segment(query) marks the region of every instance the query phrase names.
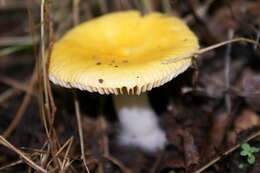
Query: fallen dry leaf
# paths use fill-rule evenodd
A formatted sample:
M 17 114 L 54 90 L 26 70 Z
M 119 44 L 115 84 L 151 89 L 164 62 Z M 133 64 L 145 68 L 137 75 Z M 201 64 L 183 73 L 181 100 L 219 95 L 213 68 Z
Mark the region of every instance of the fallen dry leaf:
M 234 130 L 237 134 L 244 130 L 246 130 L 256 126 L 259 126 L 260 125 L 259 122 L 259 116 L 253 111 L 248 109 L 244 109 L 246 110 L 243 110 L 240 116 L 235 120 L 234 125 Z
M 183 140 L 184 155 L 185 155 L 186 168 L 190 167 L 192 165 L 197 165 L 199 162 L 199 155 L 197 146 L 195 145 L 193 136 L 186 130 L 184 130 L 182 134 Z
M 242 87 L 244 91 L 244 95 L 249 106 L 251 106 L 254 110 L 259 111 L 260 111 L 260 74 L 257 74 L 249 70 L 247 70 L 243 73 L 242 82 Z
M 224 6 L 227 8 L 222 8 L 217 11 L 209 21 L 209 26 L 210 30 L 214 32 L 215 36 L 217 36 L 221 40 L 225 40 L 227 31 L 231 28 L 235 30 L 243 29 L 246 30 L 251 30 L 253 25 L 259 23 L 260 15 L 259 11 L 260 7 L 260 2 L 258 1 L 243 1 L 239 0 L 237 1 L 230 1 L 230 7 L 233 9 L 231 10 L 228 5 Z
M 227 144 L 228 146 L 232 146 L 236 144 L 237 142 L 237 140 L 238 134 L 245 130 L 252 128 L 257 126 L 260 127 L 260 119 L 258 115 L 253 111 L 248 109 L 244 109 L 241 114 L 238 116 L 234 122 L 234 128 L 229 133 L 228 131 L 227 138 Z
M 230 116 L 226 113 L 225 112 L 218 115 L 218 116 L 214 118 L 212 127 L 210 133 L 210 144 L 214 146 L 214 148 L 218 148 L 222 143 L 225 136 L 227 127 L 230 121 Z

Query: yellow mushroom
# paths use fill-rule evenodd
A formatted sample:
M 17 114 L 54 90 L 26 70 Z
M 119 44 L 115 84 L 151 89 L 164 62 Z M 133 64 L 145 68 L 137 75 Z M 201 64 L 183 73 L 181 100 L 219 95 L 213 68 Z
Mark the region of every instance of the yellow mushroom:
M 191 59 L 182 59 L 173 63 L 162 63 L 168 60 L 172 60 L 176 58 L 191 56 L 199 49 L 198 39 L 182 20 L 176 17 L 170 16 L 157 12 L 153 12 L 143 16 L 137 11 L 125 11 L 112 13 L 90 20 L 75 27 L 67 33 L 54 45 L 50 60 L 49 73 L 49 78 L 54 83 L 69 88 L 76 88 L 102 94 L 114 94 L 119 96 L 114 96 L 115 106 L 124 132 L 120 135 L 121 143 L 135 145 L 149 151 L 154 151 L 163 147 L 166 141 L 164 132 L 159 128 L 158 121 L 148 102 L 147 96 L 145 92 L 162 85 L 186 70 L 191 64 Z M 145 131 L 144 126 L 151 128 Z M 136 139 L 129 139 L 130 136 Z M 141 141 L 146 138 L 148 140 Z

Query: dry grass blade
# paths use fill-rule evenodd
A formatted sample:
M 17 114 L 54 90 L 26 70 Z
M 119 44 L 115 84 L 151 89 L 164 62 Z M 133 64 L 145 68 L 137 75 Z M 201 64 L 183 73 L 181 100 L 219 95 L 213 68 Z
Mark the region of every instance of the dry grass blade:
M 49 1 L 42 0 L 41 3 L 41 61 L 39 61 L 40 67 L 40 71 L 42 82 L 41 80 L 43 87 L 43 98 L 42 111 L 44 114 L 43 118 L 47 118 L 46 122 L 50 125 L 45 127 L 47 128 L 51 128 L 46 131 L 52 130 L 53 120 L 54 122 L 54 116 L 56 109 L 52 96 L 52 94 L 50 88 L 50 84 L 48 78 L 48 71 L 47 71 L 49 60 L 50 52 L 51 54 L 52 43 L 49 44 L 49 46 L 48 53 L 45 52 L 46 46 L 45 48 L 46 40 L 45 29 L 47 29 L 49 37 L 49 41 L 52 41 L 53 36 L 52 25 L 50 21 L 44 18 L 49 17 L 48 19 L 50 18 L 49 13 L 48 14 L 49 8 L 48 3 Z M 49 24 L 49 27 L 45 26 L 45 23 Z
M 11 98 L 13 96 L 17 93 L 17 90 L 12 88 L 10 89 L 9 89 L 4 92 L 0 94 L 0 104 L 4 104 L 4 102 Z
M 220 42 L 222 43 L 215 44 L 211 46 L 201 49 L 196 53 L 198 55 L 214 49 L 220 47 L 221 47 L 228 44 L 236 42 L 244 42 L 252 44 L 258 46 L 256 47 L 260 47 L 260 45 L 257 41 L 250 39 L 242 37 L 238 37 L 238 38 L 231 39 L 226 41 Z
M 55 155 L 56 156 L 58 156 L 69 144 L 70 146 L 73 141 L 73 137 L 72 137 L 68 139 L 64 144 L 57 152 Z
M 162 0 L 162 3 L 161 1 L 163 9 L 166 14 L 171 14 L 172 13 L 172 9 L 171 5 L 170 0 Z
M 260 37 L 260 30 L 258 30 L 256 38 L 256 42 L 259 43 Z M 254 45 L 254 49 L 256 50 L 257 49 L 257 45 Z
M 44 91 L 46 102 L 47 103 L 46 105 L 47 107 L 49 106 L 48 102 L 49 103 L 48 91 L 47 82 L 47 71 L 46 67 L 47 63 L 47 57 L 45 53 L 45 0 L 42 0 L 41 3 L 41 58 L 42 62 L 41 62 L 43 74 L 43 79 Z
M 0 46 L 19 46 L 32 45 L 38 42 L 39 40 L 38 36 L 36 39 L 36 42 L 34 42 L 30 36 L 22 36 L 20 37 L 1 37 L 0 40 Z
M 100 130 L 101 130 L 103 135 L 102 136 L 100 140 L 101 145 L 101 149 L 104 155 L 105 156 L 109 156 L 109 141 L 106 133 L 103 132 L 106 132 L 107 128 L 107 123 L 105 117 L 102 115 L 101 114 L 99 118 L 98 117 L 99 126 Z
M 232 108 L 231 101 L 231 97 L 229 92 L 230 84 L 230 71 L 231 55 L 231 44 L 228 44 L 227 47 L 225 55 L 225 85 L 227 93 L 226 91 L 225 96 L 225 101 L 227 113 L 230 114 L 231 112 L 231 106 Z M 233 38 L 234 34 L 234 30 L 232 29 L 230 29 L 228 34 L 228 38 L 229 40 Z
M 81 121 L 81 116 L 80 112 L 79 103 L 77 99 L 75 93 L 74 95 L 74 104 L 76 116 L 77 120 L 78 130 L 80 142 L 81 153 L 81 157 L 83 161 L 85 168 L 86 172 L 89 173 L 90 173 L 88 168 L 87 163 L 85 156 L 84 142 L 83 133 Z
M 43 173 L 47 173 L 47 170 L 46 170 L 35 163 L 24 153 L 20 150 L 18 149 L 7 141 L 4 137 L 0 136 L 0 144 L 1 144 L 6 147 L 8 148 L 19 155 L 25 162 L 26 163 L 31 167 L 38 171 L 42 172 Z
M 61 172 L 65 172 L 65 171 L 68 166 L 72 161 L 69 160 L 68 157 L 70 151 L 73 143 L 73 137 L 72 137 L 66 142 L 68 142 L 68 146 L 66 151 L 65 152 L 64 158 L 61 166 Z
M 7 165 L 0 167 L 0 171 L 2 171 L 9 168 L 17 165 L 23 163 L 23 161 L 22 160 L 18 160 L 18 161 L 13 162 Z
M 238 42 L 244 42 L 252 44 L 258 46 L 256 47 L 260 47 L 260 43 L 257 42 L 257 41 L 250 39 L 241 37 L 237 37 L 239 38 L 236 38 L 229 40 L 218 43 L 199 50 L 192 55 L 190 54 L 182 57 L 172 58 L 174 59 L 170 58 L 169 59 L 162 62 L 162 64 L 176 63 L 176 62 L 188 59 L 192 59 L 193 57 L 197 57 L 199 55 L 209 51 L 223 46 L 231 43 Z
M 5 83 L 3 84 L 8 85 L 18 90 L 19 90 L 29 93 L 30 95 L 34 94 L 29 90 L 28 91 L 28 87 L 25 85 L 27 84 L 25 84 L 13 79 L 6 76 L 0 75 L 0 83 Z
M 156 160 L 154 164 L 151 168 L 150 173 L 155 173 L 159 170 L 157 170 L 159 167 L 159 165 L 162 159 L 164 153 L 162 153 L 158 155 Z
M 142 6 L 143 6 L 143 10 L 144 14 L 148 13 L 154 10 L 153 9 L 152 1 L 148 0 L 141 0 Z
M 67 151 L 69 151 L 71 147 L 73 141 L 73 137 L 72 137 L 66 141 L 63 145 L 63 146 L 60 147 L 58 151 L 54 154 L 55 158 L 58 158 L 65 149 L 67 146 L 67 149 L 65 154 L 66 156 Z M 50 163 L 52 163 L 54 159 L 50 159 L 46 165 L 48 165 L 48 166 L 52 164 Z M 62 169 L 62 163 L 60 163 L 60 169 Z M 63 156 L 66 157 L 62 160 L 66 160 L 64 159 L 67 157 Z
M 73 21 L 74 25 L 78 24 L 80 20 L 79 17 L 79 8 L 80 0 L 73 0 Z
M 108 12 L 108 10 L 107 1 L 105 0 L 97 0 L 99 4 L 101 11 L 102 14 L 104 14 Z
M 54 123 L 56 108 L 54 103 L 48 78 L 48 73 L 47 68 L 48 70 L 49 57 L 50 57 L 53 40 L 53 34 L 52 25 L 49 7 L 49 4 L 51 4 L 51 1 L 45 0 L 41 0 L 41 13 L 40 17 L 41 23 L 41 29 L 40 39 L 41 37 L 40 45 L 41 43 L 40 52 L 40 58 L 38 63 L 39 67 L 39 74 L 40 82 L 39 86 L 40 90 L 39 95 L 39 100 L 41 111 L 44 126 L 46 134 L 48 138 L 48 143 L 50 147 L 50 154 L 52 157 L 53 162 L 51 166 L 55 168 L 56 169 L 60 168 L 59 160 L 58 159 L 55 155 L 59 147 L 59 139 L 56 133 L 55 126 L 54 128 Z M 48 40 L 48 48 L 46 51 L 46 48 L 45 43 L 46 45 Z
M 131 173 L 133 172 L 122 163 L 120 162 L 122 161 L 120 161 L 115 158 L 110 156 L 106 156 L 104 155 L 103 157 L 110 161 L 115 165 L 119 167 L 122 171 L 124 173 Z

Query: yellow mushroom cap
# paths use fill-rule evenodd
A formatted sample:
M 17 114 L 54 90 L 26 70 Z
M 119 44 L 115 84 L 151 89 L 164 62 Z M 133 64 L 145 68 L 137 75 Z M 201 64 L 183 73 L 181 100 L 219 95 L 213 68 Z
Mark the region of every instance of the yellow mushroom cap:
M 191 64 L 191 59 L 184 59 L 171 63 L 162 63 L 168 60 L 182 57 L 193 56 L 195 52 L 199 49 L 198 39 L 182 20 L 178 18 L 155 12 L 143 16 L 137 11 L 128 11 L 124 12 L 116 12 L 105 15 L 81 24 L 71 30 L 56 43 L 53 48 L 50 60 L 49 71 L 49 77 L 52 82 L 68 88 L 76 88 L 93 92 L 98 92 L 101 94 L 118 94 L 126 92 L 129 94 L 138 94 L 162 85 L 187 69 Z

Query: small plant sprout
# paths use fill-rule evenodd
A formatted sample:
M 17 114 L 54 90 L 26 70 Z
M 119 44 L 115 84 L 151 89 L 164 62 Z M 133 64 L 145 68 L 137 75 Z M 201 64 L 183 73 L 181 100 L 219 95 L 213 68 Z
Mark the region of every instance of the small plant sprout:
M 170 170 L 169 173 L 176 173 L 176 171 L 172 170 Z
M 256 157 L 255 159 L 255 154 L 259 152 L 260 150 L 260 148 L 255 147 L 251 146 L 247 143 L 245 143 L 241 145 L 241 150 L 240 155 L 246 157 L 247 157 L 247 163 L 251 165 L 255 163 Z

